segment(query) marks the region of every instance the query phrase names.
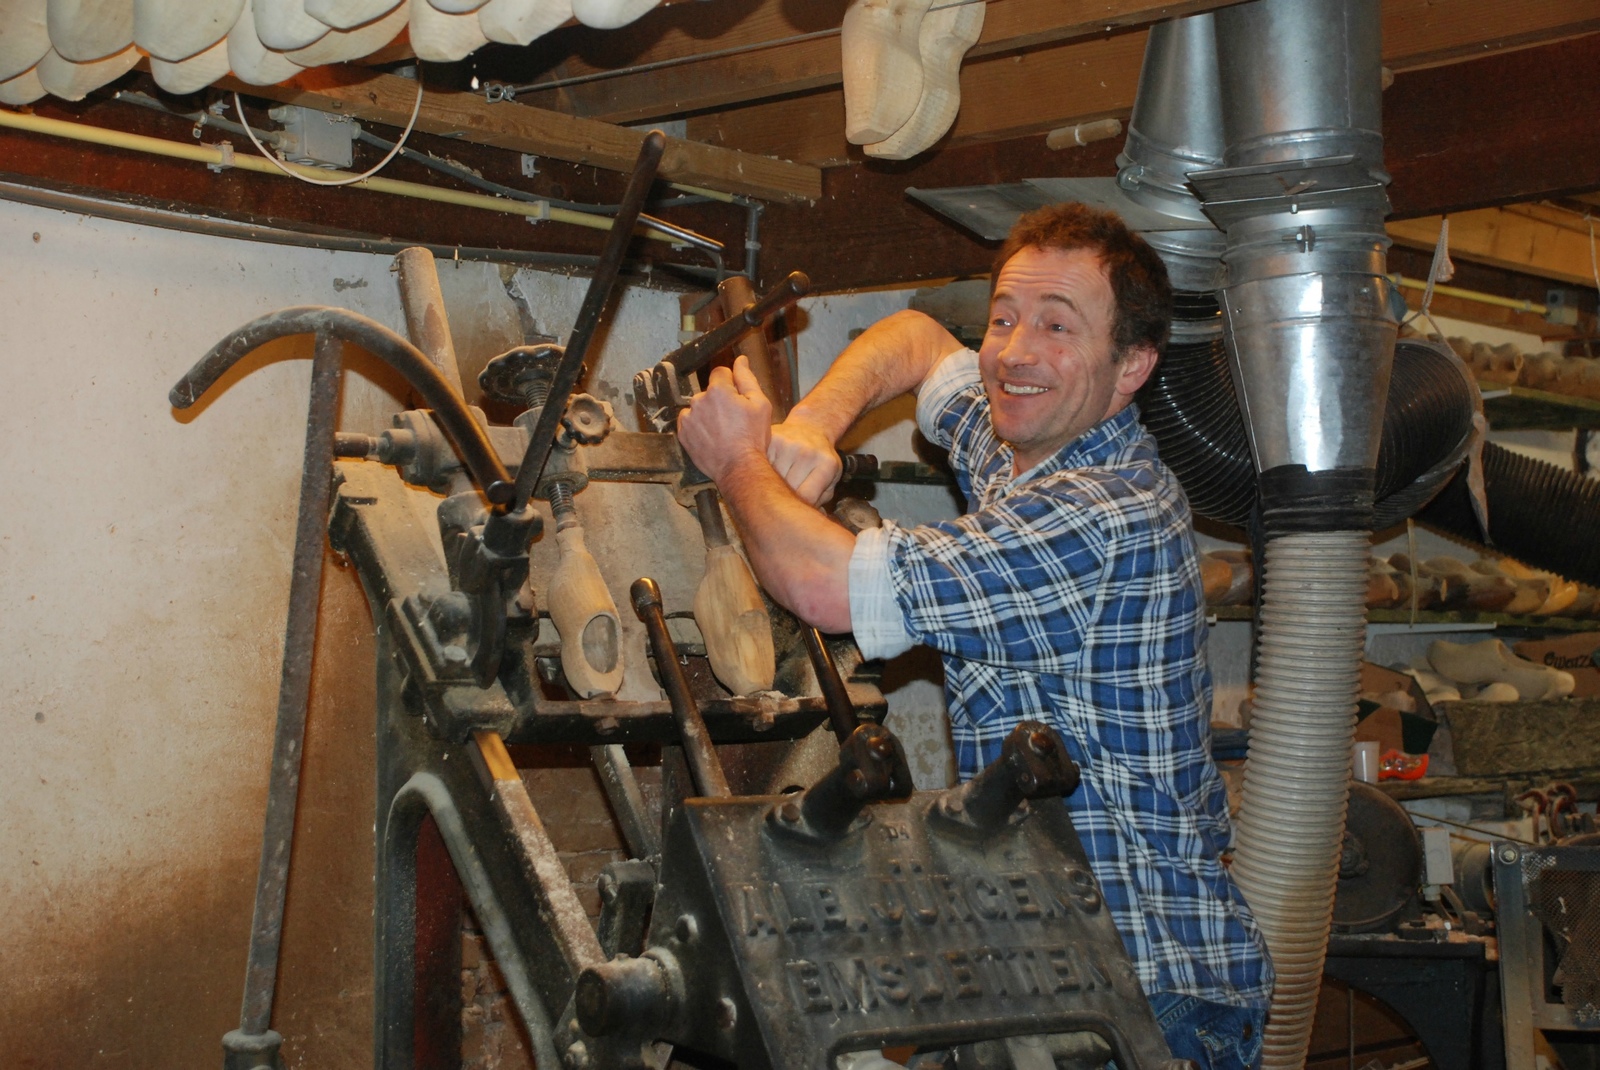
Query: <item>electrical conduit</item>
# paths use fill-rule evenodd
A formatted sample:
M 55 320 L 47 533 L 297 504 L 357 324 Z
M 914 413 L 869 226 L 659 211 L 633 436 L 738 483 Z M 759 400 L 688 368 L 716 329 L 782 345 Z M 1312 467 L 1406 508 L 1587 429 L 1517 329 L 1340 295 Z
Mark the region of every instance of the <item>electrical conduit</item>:
M 198 162 L 214 168 L 232 168 L 283 177 L 278 166 L 261 157 L 246 153 L 234 153 L 231 146 L 195 145 L 0 109 L 0 127 L 155 155 Z M 517 215 L 540 221 L 546 219 L 597 230 L 611 230 L 611 218 L 552 206 L 545 202 L 524 202 L 375 176 L 352 185 L 380 193 Z M 312 178 L 354 177 L 345 172 L 294 164 L 281 165 Z M 677 244 L 684 240 L 682 236 L 642 227 L 640 233 L 650 238 Z

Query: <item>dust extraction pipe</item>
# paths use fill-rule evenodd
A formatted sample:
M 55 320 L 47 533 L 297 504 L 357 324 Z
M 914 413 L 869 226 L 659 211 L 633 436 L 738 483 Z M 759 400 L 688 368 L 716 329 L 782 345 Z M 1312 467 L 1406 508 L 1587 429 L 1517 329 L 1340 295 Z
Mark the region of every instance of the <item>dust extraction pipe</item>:
M 1265 1042 L 1264 1067 L 1280 1070 L 1302 1066 L 1322 973 L 1347 797 L 1359 671 L 1365 638 L 1364 575 L 1374 503 L 1374 483 L 1395 334 L 1384 262 L 1387 176 L 1382 169 L 1378 0 L 1257 0 L 1157 28 L 1152 35 L 1119 181 L 1128 196 L 1182 217 L 1182 175 L 1223 237 L 1220 292 L 1224 336 L 1258 480 L 1267 547 L 1251 744 L 1233 870 L 1267 940 L 1278 976 Z M 1182 289 L 1205 289 L 1204 234 L 1179 230 L 1149 235 Z

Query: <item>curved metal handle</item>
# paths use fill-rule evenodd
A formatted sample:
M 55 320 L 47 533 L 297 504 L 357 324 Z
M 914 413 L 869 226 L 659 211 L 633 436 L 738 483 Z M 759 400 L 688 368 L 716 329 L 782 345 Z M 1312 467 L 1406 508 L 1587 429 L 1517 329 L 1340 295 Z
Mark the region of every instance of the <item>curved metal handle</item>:
M 423 353 L 397 333 L 371 319 L 343 309 L 324 306 L 295 306 L 264 315 L 238 328 L 222 339 L 185 374 L 169 392 L 169 401 L 177 410 L 190 408 L 233 366 L 258 347 L 282 337 L 305 333 L 328 335 L 359 346 L 396 370 L 422 395 L 477 483 L 491 502 L 507 501 L 513 481 L 481 426 L 474 420 L 460 396 Z

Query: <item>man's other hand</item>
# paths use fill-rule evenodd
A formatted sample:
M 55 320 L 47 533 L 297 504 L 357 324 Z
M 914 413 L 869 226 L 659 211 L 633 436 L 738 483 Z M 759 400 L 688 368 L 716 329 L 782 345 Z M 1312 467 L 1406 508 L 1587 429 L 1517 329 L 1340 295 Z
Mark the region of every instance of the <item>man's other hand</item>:
M 731 368 L 712 369 L 706 390 L 692 398 L 690 407 L 679 416 L 677 430 L 679 441 L 702 472 L 719 485 L 731 467 L 751 453 L 765 460 L 771 433 L 771 406 L 750 368 L 747 358 L 740 354 Z
M 814 426 L 790 420 L 773 428 L 766 455 L 775 469 L 802 500 L 812 505 L 820 505 L 830 500 L 842 471 L 841 462 L 832 439 Z

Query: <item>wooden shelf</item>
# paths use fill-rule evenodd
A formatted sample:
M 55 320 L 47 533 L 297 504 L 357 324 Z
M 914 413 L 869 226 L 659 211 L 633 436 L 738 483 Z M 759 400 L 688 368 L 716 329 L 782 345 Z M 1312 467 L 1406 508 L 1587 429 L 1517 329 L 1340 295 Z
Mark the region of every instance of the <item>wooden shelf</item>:
M 1497 387 L 1487 384 L 1479 384 L 1483 394 L 1485 414 L 1493 430 L 1559 430 L 1600 428 L 1600 401 L 1517 386 Z

